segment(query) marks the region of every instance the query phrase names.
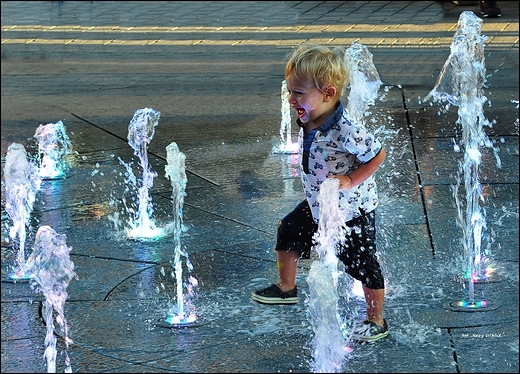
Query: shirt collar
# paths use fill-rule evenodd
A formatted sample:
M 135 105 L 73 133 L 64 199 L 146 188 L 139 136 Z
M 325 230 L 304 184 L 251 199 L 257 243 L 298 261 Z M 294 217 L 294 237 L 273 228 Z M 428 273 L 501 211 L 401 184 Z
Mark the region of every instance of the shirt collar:
M 344 107 L 341 101 L 340 101 L 338 106 L 336 109 L 322 125 L 317 128 L 321 133 L 326 133 L 331 129 L 334 124 L 338 123 L 342 116 L 343 115 Z M 299 127 L 304 127 L 305 124 L 298 118 L 297 118 L 296 122 Z

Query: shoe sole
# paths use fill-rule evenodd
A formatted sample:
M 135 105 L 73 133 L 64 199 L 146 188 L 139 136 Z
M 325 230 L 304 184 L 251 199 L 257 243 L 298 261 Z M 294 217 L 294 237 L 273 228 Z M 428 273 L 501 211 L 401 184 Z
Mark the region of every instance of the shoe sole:
M 294 304 L 298 303 L 298 297 L 292 297 L 283 299 L 281 298 L 265 298 L 254 293 L 251 294 L 252 299 L 260 303 L 267 304 Z
M 361 342 L 373 342 L 381 339 L 384 338 L 389 335 L 389 331 L 386 331 L 386 332 L 373 336 L 353 336 L 352 339 Z
M 487 14 L 481 13 L 484 18 L 496 18 L 501 17 L 501 14 L 495 12 L 491 12 Z

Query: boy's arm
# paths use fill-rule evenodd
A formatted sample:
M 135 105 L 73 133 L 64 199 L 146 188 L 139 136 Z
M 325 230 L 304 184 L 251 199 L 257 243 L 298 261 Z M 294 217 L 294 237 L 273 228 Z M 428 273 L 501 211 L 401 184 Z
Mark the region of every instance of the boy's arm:
M 373 175 L 383 162 L 386 157 L 386 151 L 382 147 L 380 152 L 371 160 L 369 162 L 362 164 L 357 168 L 347 175 L 334 175 L 335 178 L 339 179 L 339 189 L 348 191 L 353 187 L 363 182 L 371 176 Z

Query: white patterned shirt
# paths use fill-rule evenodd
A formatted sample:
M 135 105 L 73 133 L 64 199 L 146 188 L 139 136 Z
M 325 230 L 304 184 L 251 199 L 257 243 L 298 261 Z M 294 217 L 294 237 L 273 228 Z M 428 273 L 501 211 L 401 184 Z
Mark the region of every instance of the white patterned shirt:
M 299 148 L 301 176 L 305 195 L 310 207 L 315 222 L 319 223 L 319 208 L 318 197 L 321 185 L 328 175 L 347 175 L 363 163 L 369 162 L 381 151 L 382 145 L 363 125 L 353 124 L 347 119 L 348 115 L 341 101 L 335 112 L 320 126 L 312 130 L 304 139 L 304 131 L 302 122 L 297 118 L 297 123 L 300 127 L 298 139 Z M 345 222 L 372 211 L 378 206 L 379 202 L 375 179 L 371 176 L 363 182 L 348 191 L 339 190 L 339 199 L 340 209 L 344 212 Z

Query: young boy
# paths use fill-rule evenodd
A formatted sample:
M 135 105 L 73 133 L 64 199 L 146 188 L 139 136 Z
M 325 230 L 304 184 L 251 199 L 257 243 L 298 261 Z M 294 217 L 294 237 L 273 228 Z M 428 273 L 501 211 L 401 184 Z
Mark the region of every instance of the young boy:
M 313 236 L 318 229 L 319 209 L 318 198 L 320 186 L 326 178 L 337 178 L 339 182 L 339 200 L 347 227 L 354 228 L 346 237 L 345 241 L 336 251 L 339 260 L 345 264 L 345 271 L 362 283 L 366 304 L 366 320 L 353 331 L 352 337 L 357 340 L 374 341 L 388 336 L 388 327 L 383 317 L 383 308 L 385 292 L 383 275 L 376 255 L 375 210 L 379 203 L 376 186 L 373 175 L 385 158 L 386 154 L 380 142 L 360 124 L 351 123 L 340 99 L 349 82 L 349 74 L 344 60 L 345 50 L 338 48 L 332 49 L 322 46 L 301 46 L 292 55 L 285 67 L 285 77 L 289 94 L 288 101 L 297 114 L 297 123 L 299 127 L 299 147 L 301 176 L 306 199 L 278 223 L 276 250 L 279 275 L 278 283 L 252 293 L 253 300 L 266 304 L 293 304 L 298 302 L 296 279 L 298 258 L 308 259 L 313 245 Z

